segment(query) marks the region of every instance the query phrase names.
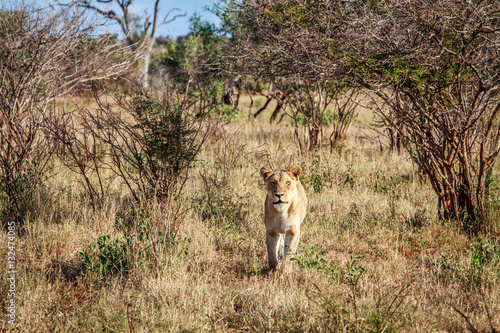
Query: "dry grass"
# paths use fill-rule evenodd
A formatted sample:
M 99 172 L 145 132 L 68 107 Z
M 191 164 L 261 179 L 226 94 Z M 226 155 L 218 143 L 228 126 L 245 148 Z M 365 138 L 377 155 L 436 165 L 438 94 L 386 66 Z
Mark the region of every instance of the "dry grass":
M 380 151 L 375 132 L 360 124 L 352 128 L 349 138 L 338 150 L 330 151 L 327 147 L 314 153 L 299 153 L 293 141 L 293 128 L 284 123 L 270 127 L 265 119 L 242 121 L 247 115 L 245 110 L 238 121 L 220 128 L 207 143 L 187 184 L 181 202 L 188 210 L 175 240 L 168 240 L 163 260 L 157 265 L 152 264 L 151 243 L 139 240 L 137 227 L 144 217 L 134 214 L 119 183 L 102 209 L 94 212 L 87 202 L 81 186 L 67 170 L 55 167 L 47 188 L 40 189 L 38 205 L 25 224 L 25 233 L 17 239 L 18 278 L 17 282 L 18 324 L 13 329 L 1 315 L 0 329 L 35 332 L 60 331 L 343 331 L 467 331 L 467 323 L 459 311 L 480 331 L 491 331 L 488 310 L 494 327 L 500 329 L 500 226 L 493 211 L 488 234 L 480 235 L 483 246 L 459 233 L 455 225 L 439 222 L 436 217 L 436 196 L 406 155 Z M 290 274 L 278 276 L 268 272 L 263 217 L 264 185 L 257 170 L 268 162 L 281 169 L 297 162 L 303 169 L 303 182 L 310 202 L 308 214 L 302 228 L 299 257 Z M 80 251 L 88 251 L 99 235 L 109 235 L 112 240 L 121 239 L 126 231 L 133 238 L 127 248 L 130 267 L 128 273 L 102 274 L 85 271 Z M 6 277 L 1 277 L 0 294 L 5 299 L 8 287 Z M 4 268 L 7 248 L 0 246 L 0 261 Z M 7 244 L 7 232 L 1 231 L 0 244 Z M 149 208 L 150 217 L 154 215 L 155 206 Z M 3 303 L 0 307 L 2 314 L 6 311 Z

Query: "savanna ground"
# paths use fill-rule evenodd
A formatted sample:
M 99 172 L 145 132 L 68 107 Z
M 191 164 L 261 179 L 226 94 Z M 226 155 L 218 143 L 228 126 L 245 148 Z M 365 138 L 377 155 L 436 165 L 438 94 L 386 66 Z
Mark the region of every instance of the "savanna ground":
M 157 230 L 170 230 L 168 213 L 152 203 L 147 207 L 134 207 L 123 186 L 117 182 L 103 207 L 93 210 L 77 177 L 55 161 L 44 186 L 37 190 L 37 203 L 24 223 L 23 232 L 16 237 L 17 278 L 16 283 L 17 323 L 15 327 L 7 323 L 5 301 L 1 306 L 0 329 L 27 332 L 64 331 L 355 331 L 385 332 L 396 331 L 465 331 L 475 329 L 489 332 L 500 328 L 500 218 L 500 182 L 492 184 L 487 226 L 476 238 L 464 235 L 456 224 L 438 221 L 437 199 L 430 185 L 405 153 L 390 152 L 382 139 L 385 149 L 381 152 L 377 132 L 370 126 L 371 114 L 362 114 L 350 130 L 347 140 L 333 151 L 326 146 L 314 152 L 299 153 L 294 142 L 293 127 L 284 121 L 274 126 L 267 125 L 268 114 L 263 114 L 255 120 L 247 120 L 247 112 L 244 108 L 235 120 L 218 128 L 205 144 L 178 200 L 184 211 L 177 232 L 166 237 Z M 281 276 L 268 271 L 263 219 L 264 185 L 258 170 L 269 162 L 277 169 L 299 164 L 303 171 L 301 176 L 309 201 L 308 214 L 302 226 L 302 236 L 292 272 Z M 6 266 L 8 234 L 4 229 L 0 234 L 2 272 Z M 9 286 L 7 275 L 2 275 L 0 289 L 1 298 L 6 299 Z M 148 211 L 147 218 L 142 218 L 141 211 Z

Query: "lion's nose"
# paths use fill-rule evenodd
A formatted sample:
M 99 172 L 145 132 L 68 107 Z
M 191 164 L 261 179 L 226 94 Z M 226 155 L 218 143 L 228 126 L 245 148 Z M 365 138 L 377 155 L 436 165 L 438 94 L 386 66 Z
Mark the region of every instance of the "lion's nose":
M 279 193 L 275 194 L 276 197 L 277 195 L 278 199 L 281 199 L 281 196 L 285 195 L 283 194 L 277 194 Z

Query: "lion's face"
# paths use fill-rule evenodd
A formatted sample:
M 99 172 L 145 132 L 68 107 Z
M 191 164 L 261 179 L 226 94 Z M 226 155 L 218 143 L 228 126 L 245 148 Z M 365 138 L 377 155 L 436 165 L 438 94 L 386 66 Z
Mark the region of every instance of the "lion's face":
M 268 166 L 261 168 L 261 174 L 266 184 L 266 188 L 268 195 L 272 202 L 275 209 L 281 212 L 286 210 L 295 196 L 297 195 L 297 184 L 302 169 L 298 166 L 293 166 L 286 170 L 272 171 Z

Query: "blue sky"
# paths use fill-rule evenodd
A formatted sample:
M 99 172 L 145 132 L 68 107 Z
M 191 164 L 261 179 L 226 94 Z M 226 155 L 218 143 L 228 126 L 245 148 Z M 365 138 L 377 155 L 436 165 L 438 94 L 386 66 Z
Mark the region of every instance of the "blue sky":
M 174 8 L 178 8 L 178 11 L 172 12 L 171 16 L 177 14 L 188 14 L 184 17 L 180 17 L 170 23 L 159 28 L 157 33 L 157 37 L 162 36 L 167 36 L 172 38 L 176 38 L 179 36 L 186 35 L 189 31 L 189 18 L 196 12 L 204 19 L 214 23 L 218 23 L 217 17 L 211 13 L 206 11 L 204 7 L 213 5 L 213 1 L 209 0 L 161 0 L 160 5 L 160 10 L 159 19 L 162 20 L 169 11 Z M 155 0 L 134 0 L 129 10 L 133 13 L 144 16 L 146 10 L 148 15 L 152 14 L 154 7 Z M 54 3 L 52 0 L 33 0 L 40 4 Z M 117 32 L 121 31 L 117 25 L 110 27 L 111 32 Z M 116 4 L 111 8 L 116 9 L 117 14 L 121 11 Z M 107 4 L 98 4 L 98 8 L 106 8 Z M 70 0 L 59 0 L 60 3 L 66 3 Z M 96 0 L 91 0 L 91 2 L 96 3 Z
M 188 33 L 189 23 L 189 18 L 196 12 L 202 16 L 202 18 L 209 20 L 211 22 L 217 22 L 217 18 L 212 14 L 204 10 L 204 7 L 213 5 L 212 1 L 208 0 L 163 0 L 159 3 L 161 8 L 159 17 L 162 19 L 172 8 L 176 8 L 180 9 L 171 14 L 180 14 L 187 13 L 186 17 L 178 17 L 175 21 L 161 27 L 158 31 L 157 36 L 168 36 L 174 38 Z M 144 15 L 145 10 L 148 10 L 148 15 L 151 14 L 154 7 L 154 0 L 135 0 L 130 10 L 136 14 Z

